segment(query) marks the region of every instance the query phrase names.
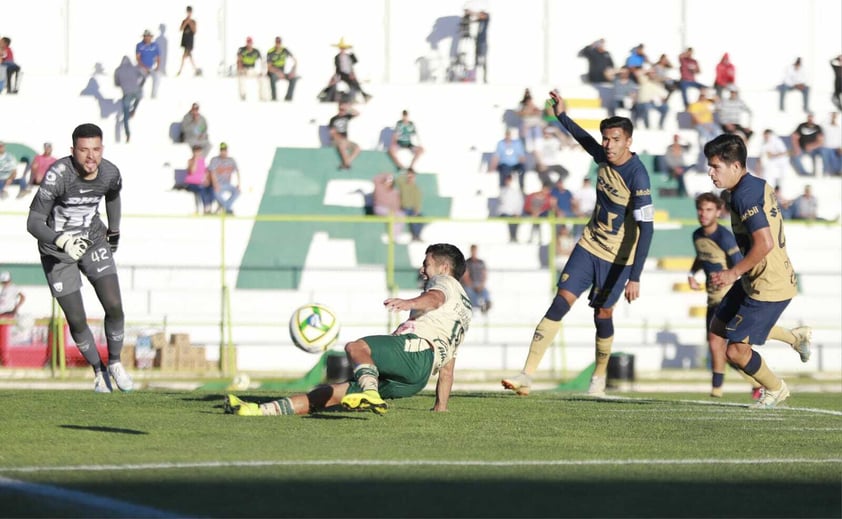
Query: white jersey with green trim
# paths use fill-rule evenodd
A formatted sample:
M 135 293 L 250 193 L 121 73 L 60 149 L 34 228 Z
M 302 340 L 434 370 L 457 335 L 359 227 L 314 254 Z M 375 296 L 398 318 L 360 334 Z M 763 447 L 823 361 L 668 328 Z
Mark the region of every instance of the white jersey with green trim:
M 429 342 L 433 348 L 435 356 L 433 366 L 432 375 L 437 374 L 440 368 L 456 357 L 458 347 L 462 342 L 469 327 L 472 316 L 472 309 L 470 300 L 459 282 L 450 275 L 437 275 L 427 281 L 426 291 L 435 290 L 441 291 L 446 296 L 443 304 L 437 308 L 423 313 L 411 312 L 410 319 L 415 322 L 412 333 Z

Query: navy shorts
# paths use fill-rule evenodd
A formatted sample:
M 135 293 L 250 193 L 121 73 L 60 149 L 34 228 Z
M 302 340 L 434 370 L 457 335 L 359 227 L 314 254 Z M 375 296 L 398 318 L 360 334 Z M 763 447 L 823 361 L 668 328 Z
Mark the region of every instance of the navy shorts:
M 591 288 L 588 297 L 590 306 L 594 308 L 609 308 L 614 306 L 622 296 L 631 271 L 631 265 L 621 265 L 612 263 L 599 258 L 577 245 L 573 250 L 559 278 L 557 286 L 573 294 L 578 298 L 585 290 Z
M 770 331 L 777 322 L 791 300 L 775 302 L 758 301 L 749 297 L 742 287 L 742 283 L 738 281 L 731 288 L 725 296 L 716 311 L 716 317 L 725 324 L 725 336 L 729 343 L 744 343 L 752 345 L 763 345 L 768 337 Z

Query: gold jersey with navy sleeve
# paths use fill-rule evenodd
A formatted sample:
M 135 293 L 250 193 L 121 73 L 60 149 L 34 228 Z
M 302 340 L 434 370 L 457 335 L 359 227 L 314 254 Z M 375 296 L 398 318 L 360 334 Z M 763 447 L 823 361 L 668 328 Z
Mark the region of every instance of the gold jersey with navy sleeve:
M 440 368 L 456 357 L 458 347 L 462 342 L 471 322 L 472 314 L 471 303 L 462 286 L 454 277 L 446 275 L 437 275 L 427 281 L 426 291 L 435 290 L 441 291 L 445 296 L 445 302 L 437 308 L 423 313 L 413 311 L 410 315 L 410 321 L 405 322 L 411 327 L 405 331 L 414 334 L 428 342 L 434 351 L 434 357 L 432 375 L 436 374 Z
M 773 239 L 773 248 L 760 262 L 742 276 L 741 281 L 746 294 L 751 298 L 760 301 L 778 302 L 791 299 L 797 292 L 795 272 L 787 253 L 782 217 L 773 188 L 761 179 L 746 173 L 731 191 L 731 211 L 732 228 L 738 245 L 743 255 L 747 255 L 753 245 L 752 232 L 768 227 Z
M 564 113 L 557 116 L 561 123 L 592 157 L 597 166 L 596 203 L 589 221 L 578 244 L 590 253 L 603 260 L 622 265 L 629 265 L 633 264 L 638 238 L 637 221 L 653 221 L 654 213 L 649 176 L 645 167 L 636 154 L 632 154 L 630 160 L 619 166 L 609 162 L 602 146 L 589 134 Z
M 723 271 L 736 265 L 743 257 L 733 234 L 728 229 L 718 224 L 716 229 L 709 235 L 705 233 L 702 226 L 695 230 L 692 237 L 698 263 L 704 272 L 706 280 L 706 289 L 708 296 L 708 306 L 718 304 L 731 286 L 727 285 L 717 288 L 710 282 L 710 275 L 714 272 Z

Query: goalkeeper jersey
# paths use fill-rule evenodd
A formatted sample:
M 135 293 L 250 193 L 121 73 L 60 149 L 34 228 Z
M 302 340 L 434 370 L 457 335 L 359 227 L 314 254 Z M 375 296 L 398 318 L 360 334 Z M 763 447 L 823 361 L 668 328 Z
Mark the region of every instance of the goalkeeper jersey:
M 99 205 L 103 198 L 112 199 L 118 195 L 122 187 L 121 175 L 118 168 L 109 161 L 102 159 L 97 176 L 92 179 L 84 179 L 77 173 L 70 156 L 58 160 L 50 167 L 30 205 L 30 211 L 47 216 L 46 225 L 52 230 L 58 233 L 68 232 L 85 237 L 93 241 L 106 235 L 106 227 L 99 216 Z M 59 256 L 59 251 L 53 242 L 39 238 L 39 250 L 41 254 Z

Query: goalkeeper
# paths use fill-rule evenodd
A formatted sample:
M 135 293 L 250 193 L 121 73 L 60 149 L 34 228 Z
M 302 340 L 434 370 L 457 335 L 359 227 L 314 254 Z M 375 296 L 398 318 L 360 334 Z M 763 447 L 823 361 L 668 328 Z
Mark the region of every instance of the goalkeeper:
M 65 314 L 72 338 L 95 374 L 94 391 L 110 394 L 112 377 L 121 391 L 130 391 L 134 384 L 120 362 L 124 333 L 124 316 L 116 265 L 112 256 L 118 246 L 121 211 L 120 191 L 122 186 L 121 175 L 117 167 L 103 158 L 102 130 L 94 124 L 81 124 L 72 133 L 71 155 L 57 160 L 47 172 L 31 204 L 27 222 L 27 231 L 37 238 L 41 261 L 50 290 Z M 88 324 L 81 294 L 81 274 L 85 275 L 93 287 L 105 313 L 104 324 L 108 350 L 107 366 L 104 366 Z M 98 206 L 104 197 L 108 226 L 101 221 Z

